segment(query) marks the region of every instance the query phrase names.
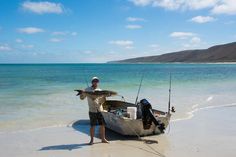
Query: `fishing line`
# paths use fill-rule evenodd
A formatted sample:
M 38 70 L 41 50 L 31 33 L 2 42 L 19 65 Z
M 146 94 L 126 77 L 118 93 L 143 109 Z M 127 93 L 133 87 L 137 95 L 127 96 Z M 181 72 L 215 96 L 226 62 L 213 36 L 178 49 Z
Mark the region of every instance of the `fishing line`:
M 84 69 L 83 68 L 84 74 L 84 76 L 83 74 L 85 82 L 87 86 L 88 88 L 89 86 L 88 81 L 86 75 L 87 77 L 87 73 L 85 72 L 88 72 Z
M 170 130 L 170 125 L 171 125 L 169 121 L 168 130 L 166 134 L 169 134 Z
M 134 148 L 141 149 L 139 150 L 145 151 L 152 154 L 163 157 L 164 157 L 166 156 L 162 156 L 158 153 L 153 152 L 148 150 L 141 147 L 137 147 L 132 145 L 122 143 L 122 145 L 126 145 L 131 147 Z
M 168 114 L 170 114 L 170 110 L 171 100 L 171 95 L 172 81 L 172 75 L 170 71 L 169 85 L 169 95 L 168 108 Z M 169 125 L 169 126 L 167 134 L 169 134 L 171 126 L 170 125 L 171 125 L 169 121 Z
M 170 72 L 169 81 L 169 94 L 168 107 L 168 113 L 170 113 L 170 109 L 171 99 L 171 94 L 172 80 L 172 76 Z
M 137 105 L 137 103 L 140 91 L 142 84 L 142 83 L 144 76 L 144 71 L 142 74 L 141 81 L 140 82 L 138 91 L 135 102 L 135 105 Z
M 152 147 L 149 145 L 147 144 L 145 145 L 152 149 L 155 153 L 157 153 L 158 156 L 164 157 L 166 156 L 160 153 Z
M 132 128 L 131 127 L 131 126 L 130 127 L 127 123 L 127 125 L 133 133 L 136 133 L 134 134 L 138 137 L 139 141 L 145 142 L 144 143 L 145 145 L 155 152 L 156 153 L 152 153 L 154 154 L 162 157 L 164 157 L 166 156 L 162 154 L 149 145 L 148 146 L 148 141 L 149 143 L 154 141 L 146 139 L 142 139 L 138 133 Z M 131 125 L 133 124 L 129 124 Z

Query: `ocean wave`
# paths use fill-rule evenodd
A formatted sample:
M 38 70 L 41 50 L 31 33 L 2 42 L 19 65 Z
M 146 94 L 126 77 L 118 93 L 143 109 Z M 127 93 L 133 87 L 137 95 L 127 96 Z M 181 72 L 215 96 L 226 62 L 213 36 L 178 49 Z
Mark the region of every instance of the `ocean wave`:
M 212 100 L 213 98 L 213 96 L 209 96 L 206 100 L 208 102 Z
M 19 130 L 9 131 L 1 131 L 0 134 L 1 134 L 8 133 L 6 134 L 12 133 L 10 134 L 18 133 L 31 132 L 40 130 L 45 129 L 54 128 L 69 127 L 71 127 L 66 124 L 59 124 L 57 125 L 45 126 L 36 128 L 28 129 Z
M 219 105 L 215 106 L 217 105 L 211 106 L 209 106 L 198 108 L 193 107 L 197 105 L 197 104 L 192 107 L 194 109 L 191 111 L 187 112 L 187 114 L 188 116 L 184 118 L 179 118 L 171 120 L 171 122 L 182 121 L 182 120 L 186 120 L 190 119 L 194 117 L 194 113 L 199 111 L 202 110 L 212 109 L 216 108 L 229 107 L 236 107 L 236 103 L 230 103 L 232 104 L 227 104 Z
M 192 106 L 192 109 L 194 109 L 198 107 L 199 105 L 200 104 L 196 104 Z

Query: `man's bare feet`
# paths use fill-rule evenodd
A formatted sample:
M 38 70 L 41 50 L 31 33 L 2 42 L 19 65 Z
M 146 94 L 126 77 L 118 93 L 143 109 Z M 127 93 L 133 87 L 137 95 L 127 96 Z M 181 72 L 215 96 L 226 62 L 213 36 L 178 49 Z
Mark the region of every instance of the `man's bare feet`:
M 94 144 L 92 140 L 87 144 L 92 145 Z
M 103 140 L 102 138 L 102 143 L 109 143 L 109 141 L 104 138 Z

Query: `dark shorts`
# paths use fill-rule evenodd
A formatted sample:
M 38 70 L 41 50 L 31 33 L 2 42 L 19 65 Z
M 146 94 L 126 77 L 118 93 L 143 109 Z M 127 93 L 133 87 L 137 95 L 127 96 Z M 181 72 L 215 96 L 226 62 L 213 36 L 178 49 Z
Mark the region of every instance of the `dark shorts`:
M 90 124 L 92 126 L 94 126 L 98 124 L 99 125 L 105 125 L 105 121 L 103 117 L 101 112 L 89 112 Z

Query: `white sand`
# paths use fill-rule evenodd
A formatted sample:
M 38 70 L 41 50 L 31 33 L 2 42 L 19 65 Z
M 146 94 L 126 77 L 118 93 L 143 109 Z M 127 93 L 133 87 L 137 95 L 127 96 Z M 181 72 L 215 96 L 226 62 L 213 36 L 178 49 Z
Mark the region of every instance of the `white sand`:
M 236 107 L 223 107 L 219 108 L 202 110 L 195 115 L 192 119 L 174 122 L 171 123 L 170 132 L 159 136 L 153 136 L 145 137 L 145 139 L 150 139 L 154 141 L 158 141 L 158 143 L 146 144 L 131 138 L 127 139 L 123 136 L 119 136 L 109 131 L 107 133 L 107 137 L 111 140 L 110 144 L 101 144 L 99 139 L 95 138 L 95 144 L 91 146 L 85 144 L 89 141 L 88 130 L 88 125 L 81 125 L 75 128 L 71 127 L 62 127 L 48 128 L 31 131 L 26 131 L 11 133 L 0 133 L 0 157 L 29 157 L 33 156 L 60 157 L 77 157 L 81 156 L 92 157 L 133 157 L 131 156 L 139 157 L 144 156 L 197 157 L 201 156 L 214 157 L 221 157 L 223 156 L 232 157 L 236 156 L 235 148 L 236 144 Z

